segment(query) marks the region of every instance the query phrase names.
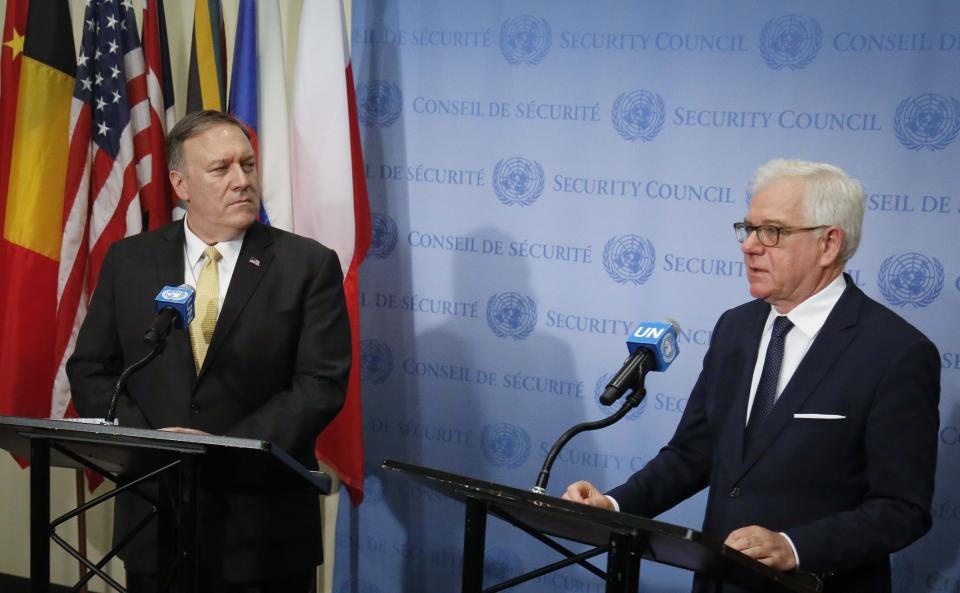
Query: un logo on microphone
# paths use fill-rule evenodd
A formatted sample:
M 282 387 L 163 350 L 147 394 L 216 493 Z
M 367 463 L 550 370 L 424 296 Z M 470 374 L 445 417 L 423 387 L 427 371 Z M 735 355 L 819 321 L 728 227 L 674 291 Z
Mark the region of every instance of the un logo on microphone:
M 822 42 L 822 31 L 818 22 L 814 19 L 796 15 L 788 15 L 769 20 L 763 27 L 760 38 L 760 53 L 769 67 L 778 70 L 784 69 L 799 70 L 809 65 L 819 52 Z
M 492 184 L 495 194 L 502 203 L 509 205 L 529 206 L 535 202 L 542 194 L 544 187 L 544 172 L 542 167 L 538 162 L 519 157 L 514 157 L 499 160 L 494 167 Z
M 381 384 L 386 381 L 393 368 L 393 355 L 386 343 L 377 340 L 369 339 L 360 341 L 361 380 L 366 383 Z
M 623 398 L 609 406 L 605 406 L 601 403 L 600 398 L 615 373 L 606 373 L 597 378 L 595 385 L 595 396 L 594 400 L 598 408 L 605 417 L 614 413 L 620 409 L 624 402 Z M 640 418 L 647 406 L 647 401 L 646 397 L 638 406 L 629 412 L 625 417 L 627 421 L 634 421 Z
M 650 241 L 637 235 L 629 234 L 610 238 L 605 245 L 602 259 L 604 268 L 609 276 L 617 282 L 622 284 L 631 283 L 638 285 L 645 283 L 650 277 L 654 269 L 655 261 L 655 248 Z
M 626 140 L 633 141 L 639 140 L 647 142 L 655 138 L 661 131 L 664 123 L 665 113 L 665 106 L 662 98 L 658 93 L 640 89 L 620 94 L 614 102 L 611 116 L 613 125 L 618 134 Z
M 924 307 L 932 303 L 940 294 L 944 285 L 944 272 L 942 264 L 937 259 L 913 252 L 887 257 L 881 265 L 878 277 L 878 283 L 882 294 L 891 305 L 898 306 L 910 305 L 916 308 Z
M 536 65 L 545 57 L 551 46 L 551 29 L 545 19 L 527 15 L 523 15 L 506 20 L 501 26 L 499 44 L 501 52 L 507 61 L 511 64 L 519 64 Z
M 898 139 L 902 145 L 912 150 L 928 149 L 932 151 L 941 150 L 955 140 L 960 132 L 960 102 L 955 98 L 932 94 L 926 94 L 915 97 L 909 97 L 900 102 L 894 115 L 894 128 Z
M 535 327 L 537 320 L 537 307 L 533 299 L 516 292 L 504 292 L 493 294 L 488 300 L 486 314 L 488 324 L 495 335 L 501 338 L 511 338 L 519 341 L 529 336 Z
M 495 582 L 503 582 L 520 575 L 524 572 L 523 564 L 519 554 L 511 550 L 500 547 L 487 548 L 484 558 L 484 575 Z
M 531 448 L 531 441 L 528 433 L 524 428 L 508 423 L 496 423 L 485 426 L 481 435 L 481 441 L 484 457 L 493 466 L 514 469 L 525 463 L 529 456 Z
M 370 127 L 390 127 L 399 117 L 402 110 L 402 94 L 398 85 L 387 81 L 373 80 L 360 83 L 357 87 L 358 120 L 362 125 Z
M 371 242 L 368 253 L 376 258 L 383 259 L 391 255 L 397 245 L 398 235 L 398 230 L 396 222 L 388 215 L 377 213 L 371 213 Z

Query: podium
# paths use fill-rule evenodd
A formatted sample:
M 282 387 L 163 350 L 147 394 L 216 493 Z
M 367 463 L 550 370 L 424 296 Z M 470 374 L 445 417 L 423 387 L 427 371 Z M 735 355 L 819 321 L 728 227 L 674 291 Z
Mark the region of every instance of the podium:
M 199 518 L 197 492 L 200 487 L 211 490 L 251 492 L 270 491 L 305 491 L 321 494 L 330 493 L 331 479 L 326 473 L 309 471 L 285 452 L 266 441 L 207 435 L 196 435 L 69 421 L 0 416 L 0 448 L 30 462 L 30 569 L 31 593 L 49 592 L 51 538 L 90 570 L 77 586 L 97 575 L 118 591 L 125 592 L 124 588 L 102 570 L 108 561 L 155 516 L 160 523 L 161 533 L 170 534 L 171 563 L 175 562 L 177 578 L 174 589 L 182 593 L 196 593 L 197 586 Z M 85 558 L 55 532 L 60 524 L 126 490 L 151 501 L 154 511 L 99 561 L 94 563 Z M 97 497 L 50 522 L 50 467 L 89 469 L 118 484 L 117 489 Z M 166 479 L 176 494 L 172 506 L 164 500 L 154 500 L 137 488 L 152 478 Z
M 726 546 L 718 540 L 697 531 L 624 513 L 613 512 L 519 489 L 393 460 L 385 459 L 381 467 L 466 504 L 461 593 L 495 593 L 576 563 L 605 581 L 607 593 L 637 593 L 639 585 L 639 571 L 641 559 L 683 568 L 758 593 L 815 593 L 820 590 L 820 579 L 809 573 L 784 573 L 768 567 Z M 565 559 L 483 589 L 483 568 L 487 515 L 496 517 L 523 531 L 562 555 Z M 548 536 L 553 536 L 595 547 L 582 553 L 575 553 Z M 586 561 L 607 552 L 607 570 L 603 571 Z

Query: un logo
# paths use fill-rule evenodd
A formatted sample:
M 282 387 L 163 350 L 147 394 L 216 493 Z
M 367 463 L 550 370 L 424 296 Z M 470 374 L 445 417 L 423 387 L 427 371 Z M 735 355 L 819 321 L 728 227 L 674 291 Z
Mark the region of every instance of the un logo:
M 610 406 L 604 406 L 600 401 L 600 397 L 613 376 L 614 373 L 605 373 L 598 378 L 595 385 L 595 401 L 599 410 L 601 410 L 604 416 L 608 416 L 618 410 L 623 403 L 622 399 Z M 640 418 L 647 406 L 647 399 L 644 399 L 641 404 L 629 412 L 626 416 L 627 421 L 634 421 Z
M 358 119 L 362 125 L 376 127 L 387 127 L 391 125 L 399 118 L 402 108 L 402 95 L 400 89 L 396 84 L 385 81 L 373 80 L 360 83 L 357 88 Z
M 892 585 L 892 589 L 894 593 L 907 593 L 910 591 L 914 576 L 914 568 L 905 555 L 902 553 L 893 554 L 890 558 Z
M 531 446 L 530 437 L 526 430 L 521 427 L 508 423 L 498 423 L 485 426 L 481 435 L 481 441 L 484 456 L 490 464 L 497 467 L 516 468 L 523 464 L 529 457 Z
M 497 582 L 503 582 L 519 575 L 523 572 L 523 564 L 519 554 L 511 550 L 500 547 L 494 547 L 486 549 L 484 560 L 484 576 Z
M 942 264 L 935 258 L 912 252 L 886 258 L 880 268 L 878 279 L 879 288 L 888 302 L 895 306 L 911 305 L 916 308 L 927 306 L 935 300 L 944 287 L 944 272 Z
M 641 285 L 647 281 L 653 272 L 655 261 L 655 248 L 650 241 L 637 235 L 629 234 L 610 238 L 605 245 L 603 253 L 603 265 L 608 275 L 617 282 L 623 284 L 630 282 L 637 285 Z
M 908 97 L 899 103 L 894 118 L 894 127 L 898 140 L 906 147 L 913 150 L 928 149 L 932 151 L 943 149 L 955 139 L 960 131 L 960 102 L 955 98 L 932 94 L 926 94 L 915 97 Z
M 502 159 L 496 163 L 493 173 L 493 188 L 499 200 L 503 203 L 509 205 L 518 204 L 522 206 L 528 206 L 534 203 L 542 194 L 544 187 L 544 172 L 542 167 L 538 162 L 519 157 Z
M 377 384 L 381 384 L 387 379 L 391 372 L 393 367 L 393 356 L 391 350 L 385 343 L 375 340 L 369 339 L 360 341 L 361 380 L 365 382 Z
M 760 49 L 762 57 L 769 67 L 778 70 L 785 68 L 796 70 L 806 67 L 816 57 L 821 47 L 823 33 L 817 20 L 797 15 L 787 15 L 768 21 L 763 27 L 760 38 Z
M 516 292 L 495 293 L 488 299 L 486 315 L 489 326 L 495 335 L 502 338 L 508 337 L 518 340 L 526 338 L 533 330 L 537 321 L 537 308 L 533 299 Z
M 611 118 L 615 129 L 622 138 L 631 141 L 641 140 L 645 142 L 650 141 L 660 133 L 664 124 L 665 110 L 664 102 L 661 96 L 657 93 L 640 89 L 623 93 L 618 96 L 613 105 Z
M 377 258 L 382 259 L 387 258 L 394 250 L 396 246 L 398 237 L 398 230 L 396 222 L 390 217 L 386 215 L 377 213 L 371 213 L 371 242 L 368 253 Z
M 545 57 L 551 45 L 551 30 L 546 20 L 528 15 L 523 15 L 506 20 L 501 26 L 499 43 L 502 54 L 510 64 L 521 64 L 536 65 Z

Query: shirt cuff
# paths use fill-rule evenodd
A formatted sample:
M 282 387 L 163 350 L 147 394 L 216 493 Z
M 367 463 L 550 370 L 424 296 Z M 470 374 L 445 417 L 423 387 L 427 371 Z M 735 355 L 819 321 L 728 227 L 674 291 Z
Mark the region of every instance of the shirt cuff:
M 619 512 L 620 508 L 618 503 L 616 499 L 615 500 L 612 496 L 606 495 L 604 496 L 612 503 L 614 511 Z
M 799 555 L 795 546 L 795 545 L 789 536 L 784 532 L 779 532 L 788 542 L 793 552 L 794 557 L 796 562 L 794 563 L 796 564 L 795 569 L 799 569 L 800 567 Z

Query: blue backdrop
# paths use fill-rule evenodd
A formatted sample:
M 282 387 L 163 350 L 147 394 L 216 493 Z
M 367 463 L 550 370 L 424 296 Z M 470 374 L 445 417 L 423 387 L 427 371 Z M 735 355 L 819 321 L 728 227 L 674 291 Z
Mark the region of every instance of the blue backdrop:
M 580 477 L 610 488 L 640 467 L 670 438 L 696 377 L 715 321 L 723 310 L 749 299 L 741 256 L 731 225 L 748 209 L 747 181 L 757 166 L 777 156 L 832 162 L 862 181 L 868 195 L 863 243 L 848 269 L 862 289 L 921 328 L 942 351 L 941 443 L 934 527 L 925 538 L 893 558 L 897 592 L 960 592 L 960 495 L 956 495 L 960 408 L 960 51 L 960 6 L 954 0 L 767 2 L 453 2 L 354 0 L 352 42 L 369 190 L 374 214 L 374 245 L 362 273 L 364 406 L 367 455 L 367 500 L 357 511 L 343 506 L 338 534 L 336 591 L 369 593 L 457 591 L 461 561 L 463 507 L 419 487 L 378 471 L 385 456 L 521 487 L 531 486 L 548 447 L 569 425 L 606 414 L 597 401 L 598 388 L 625 356 L 625 332 L 639 320 L 678 319 L 681 355 L 667 373 L 649 376 L 645 406 L 612 429 L 580 436 L 569 445 L 553 471 L 551 494 Z M 488 584 L 559 558 L 501 522 L 489 526 Z M 583 569 L 573 567 L 518 588 L 523 592 L 602 592 L 603 584 Z M 689 574 L 649 564 L 642 569 L 642 588 L 669 593 L 689 590 Z M 700 528 L 704 493 L 661 516 L 664 521 Z

